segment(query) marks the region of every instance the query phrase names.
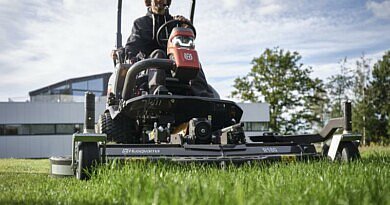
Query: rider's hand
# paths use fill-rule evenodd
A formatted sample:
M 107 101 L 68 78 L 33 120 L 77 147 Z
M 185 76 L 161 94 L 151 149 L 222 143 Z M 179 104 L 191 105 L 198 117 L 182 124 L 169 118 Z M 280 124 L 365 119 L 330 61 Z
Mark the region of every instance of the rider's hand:
M 129 63 L 132 64 L 136 63 L 138 60 L 136 57 L 133 57 L 129 59 Z
M 173 18 L 176 20 L 178 20 L 184 23 L 190 23 L 190 21 L 186 18 L 184 16 L 178 15 Z
M 117 60 L 118 58 L 116 51 L 118 50 L 112 50 L 111 53 L 111 57 L 113 60 Z
M 179 15 L 178 15 L 174 17 L 174 19 L 182 22 L 183 24 L 184 22 L 183 27 L 187 27 L 189 26 L 185 23 L 191 23 L 190 20 L 189 20 L 183 16 Z

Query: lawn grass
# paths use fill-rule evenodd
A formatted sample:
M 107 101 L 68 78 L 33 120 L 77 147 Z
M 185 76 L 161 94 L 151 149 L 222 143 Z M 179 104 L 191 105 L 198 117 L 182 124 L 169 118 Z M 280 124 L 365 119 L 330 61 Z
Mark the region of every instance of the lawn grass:
M 90 181 L 79 181 L 73 178 L 54 178 L 49 175 L 50 164 L 48 160 L 32 160 L 0 159 L 0 204 L 155 204 L 390 204 L 390 147 L 362 148 L 362 160 L 350 163 L 333 163 L 326 161 L 298 162 L 294 163 L 253 164 L 238 167 L 229 166 L 225 169 L 213 166 L 167 164 L 163 163 L 132 162 L 124 165 L 113 163 L 99 167 Z

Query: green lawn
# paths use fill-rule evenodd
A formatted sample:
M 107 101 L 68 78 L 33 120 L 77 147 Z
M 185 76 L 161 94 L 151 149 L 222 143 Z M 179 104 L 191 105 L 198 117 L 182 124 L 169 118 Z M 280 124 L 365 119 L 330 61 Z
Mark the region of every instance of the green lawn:
M 326 161 L 288 163 L 276 163 L 264 165 L 249 165 L 238 167 L 228 167 L 224 170 L 213 166 L 167 164 L 157 163 L 135 162 L 119 165 L 114 163 L 100 167 L 90 181 L 79 181 L 73 178 L 54 178 L 49 175 L 50 165 L 48 160 L 32 160 L 0 159 L 0 204 L 154 204 L 333 204 L 390 204 L 390 148 L 386 147 L 362 148 L 362 160 L 351 163 L 333 163 Z

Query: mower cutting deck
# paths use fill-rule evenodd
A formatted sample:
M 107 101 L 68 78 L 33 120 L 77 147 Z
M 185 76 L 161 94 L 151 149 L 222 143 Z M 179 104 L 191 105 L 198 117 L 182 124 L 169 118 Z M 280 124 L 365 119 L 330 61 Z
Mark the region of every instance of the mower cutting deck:
M 258 142 L 249 142 L 241 141 L 242 124 L 237 124 L 220 129 L 220 136 L 219 141 L 212 142 L 208 144 L 196 144 L 195 141 L 189 141 L 184 136 L 177 134 L 170 135 L 166 142 L 149 141 L 148 143 L 131 144 L 107 143 L 107 134 L 92 133 L 93 129 L 85 129 L 83 133 L 73 134 L 72 168 L 79 179 L 88 179 L 87 170 L 92 168 L 96 164 L 108 161 L 113 159 L 134 160 L 149 160 L 154 161 L 158 160 L 180 162 L 221 163 L 230 163 L 239 164 L 247 162 L 260 161 L 291 161 L 313 159 L 328 158 L 332 160 L 341 160 L 348 161 L 360 158 L 358 147 L 362 135 L 351 133 L 351 105 L 348 101 L 345 105 L 345 117 L 331 120 L 319 134 L 303 135 L 288 135 L 288 136 L 268 134 L 261 136 L 252 136 L 251 139 Z M 92 128 L 94 104 L 86 102 L 86 128 Z M 314 144 L 319 142 L 326 143 L 321 152 L 316 151 Z M 334 135 L 333 133 L 340 128 L 344 129 L 343 134 Z M 156 138 L 160 134 L 167 136 L 164 132 L 170 129 L 164 129 L 160 132 L 156 132 Z M 54 174 L 59 175 L 62 173 L 55 173 Z M 94 95 L 90 93 L 86 95 Z

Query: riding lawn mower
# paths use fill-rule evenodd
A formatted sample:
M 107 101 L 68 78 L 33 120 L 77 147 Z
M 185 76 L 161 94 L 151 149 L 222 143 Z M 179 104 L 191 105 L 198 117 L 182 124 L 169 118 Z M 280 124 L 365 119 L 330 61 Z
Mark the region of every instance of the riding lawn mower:
M 213 98 L 193 95 L 189 81 L 195 78 L 201 67 L 198 54 L 194 46 L 196 31 L 193 25 L 196 0 L 192 0 L 190 19 L 186 27 L 181 27 L 182 22 L 175 20 L 168 21 L 159 28 L 157 35 L 159 44 L 167 47 L 167 59 L 154 58 L 144 59 L 134 63 L 130 63 L 123 58 L 121 27 L 122 0 L 118 0 L 117 38 L 116 53 L 118 58 L 114 60 L 115 70 L 109 81 L 107 97 L 107 106 L 99 118 L 96 133 L 94 122 L 94 94 L 87 93 L 84 133 L 73 134 L 72 160 L 71 167 L 78 179 L 88 179 L 87 170 L 92 168 L 94 164 L 105 162 L 111 159 L 133 159 L 164 160 L 179 162 L 220 163 L 244 163 L 253 161 L 276 160 L 299 160 L 324 158 L 352 160 L 359 157 L 358 145 L 361 135 L 352 133 L 351 116 L 351 104 L 346 102 L 344 117 L 331 120 L 320 133 L 307 135 L 290 135 L 286 136 L 270 133 L 259 136 L 252 136 L 250 141 L 246 139 L 241 118 L 244 112 L 235 102 Z M 152 91 L 147 87 L 148 72 L 150 68 L 163 70 L 168 74 L 165 80 L 166 92 Z M 161 32 L 175 25 L 180 25 L 173 28 L 168 38 L 164 39 L 159 36 Z M 322 153 L 317 152 L 313 143 L 326 143 Z M 344 129 L 342 134 L 334 134 L 338 128 Z

